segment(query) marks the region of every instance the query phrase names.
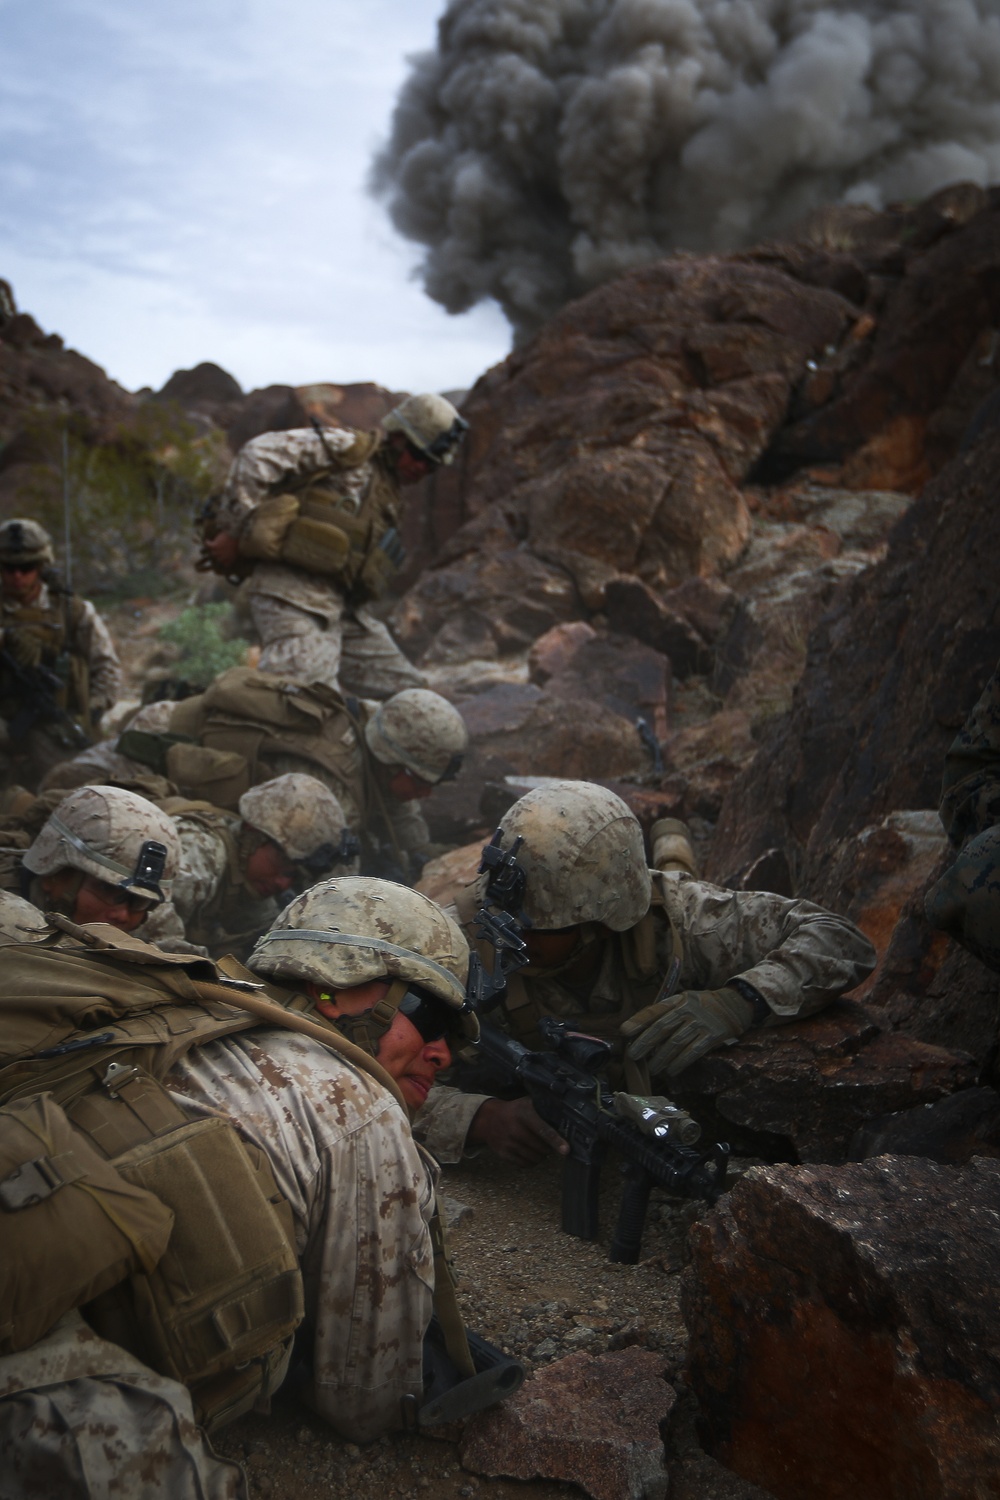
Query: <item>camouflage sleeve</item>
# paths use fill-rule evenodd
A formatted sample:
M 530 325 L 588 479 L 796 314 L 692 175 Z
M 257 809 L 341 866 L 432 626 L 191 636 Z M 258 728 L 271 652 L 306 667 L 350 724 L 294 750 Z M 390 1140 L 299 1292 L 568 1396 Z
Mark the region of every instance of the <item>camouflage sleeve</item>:
M 64 1316 L 42 1339 L 28 1349 L 0 1357 L 0 1452 L 4 1453 L 3 1500 L 39 1500 L 43 1496 L 133 1496 L 153 1500 L 247 1500 L 245 1480 L 237 1464 L 217 1457 L 196 1423 L 190 1393 L 182 1384 L 156 1373 L 125 1350 L 99 1337 L 75 1310 Z
M 474 1117 L 481 1106 L 491 1096 L 480 1094 L 469 1094 L 445 1085 L 436 1084 L 413 1120 L 413 1135 L 443 1166 L 460 1162 L 465 1152 L 467 1136 Z
M 214 897 L 227 868 L 227 852 L 224 840 L 198 820 L 180 816 L 174 819 L 181 845 L 181 861 L 178 873 L 173 882 L 172 901 L 184 922 L 190 921 L 196 912 Z
M 387 798 L 387 809 L 392 825 L 392 831 L 399 848 L 407 853 L 419 852 L 425 849 L 430 841 L 430 834 L 417 800 L 401 802 Z
M 950 841 L 958 847 L 1000 822 L 1000 664 L 985 689 L 949 750 L 945 760 L 940 807 L 940 815 Z
M 108 627 L 90 600 L 84 600 L 82 615 L 76 631 L 75 649 L 87 662 L 89 673 L 89 689 L 91 712 L 102 713 L 116 702 L 121 692 L 123 674 L 119 657 Z
M 776 1017 L 789 1018 L 813 1014 L 864 979 L 875 967 L 876 953 L 870 942 L 850 920 L 803 899 L 790 899 L 767 892 L 737 892 L 714 886 L 678 872 L 656 877 L 672 922 L 680 934 L 683 951 L 680 986 L 685 989 L 719 989 L 735 978 L 743 979 L 761 994 Z
M 346 453 L 357 440 L 357 434 L 350 429 L 324 428 L 325 448 L 318 434 L 310 428 L 265 433 L 251 440 L 241 448 L 230 469 L 217 517 L 219 527 L 238 536 L 255 506 L 283 482 L 301 477 L 329 463 L 327 448 L 332 454 Z
M 292 1210 L 305 1291 L 306 1324 L 312 1335 L 312 1405 L 344 1438 L 361 1443 L 402 1425 L 401 1398 L 410 1394 L 422 1399 L 422 1342 L 432 1313 L 434 1270 L 429 1223 L 433 1213 L 436 1168 L 414 1142 L 407 1119 L 395 1100 L 374 1080 L 311 1039 L 283 1031 L 261 1030 L 191 1050 L 168 1077 L 168 1087 L 199 1113 L 223 1112 L 268 1156 L 279 1188 Z

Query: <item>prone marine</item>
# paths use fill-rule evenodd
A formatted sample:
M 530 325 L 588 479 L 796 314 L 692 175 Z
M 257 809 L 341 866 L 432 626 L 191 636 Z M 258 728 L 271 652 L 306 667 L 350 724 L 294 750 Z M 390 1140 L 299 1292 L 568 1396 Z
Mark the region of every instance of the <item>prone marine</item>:
M 776 1025 L 813 1014 L 862 980 L 875 966 L 875 952 L 867 938 L 847 919 L 804 900 L 720 888 L 686 873 L 687 859 L 670 871 L 648 869 L 639 821 L 617 794 L 593 783 L 557 780 L 527 793 L 510 808 L 500 823 L 500 850 L 515 852 L 525 880 L 520 905 L 529 964 L 511 977 L 497 1019 L 520 1043 L 545 1050 L 538 1023 L 545 1015 L 570 1021 L 613 1043 L 626 1088 L 640 1094 L 677 1075 L 714 1048 L 734 1042 L 751 1028 Z M 435 1089 L 414 1125 L 418 1136 L 442 1163 L 456 1162 L 468 1148 L 483 1146 L 525 1166 L 562 1144 L 525 1098 L 510 1100 L 441 1086 Z M 475 915 L 487 892 L 486 874 L 459 894 L 455 911 L 472 941 L 476 936 Z
M 483 1393 L 454 1301 L 434 1209 L 436 1166 L 412 1139 L 406 1113 L 423 1102 L 454 1041 L 476 1036 L 476 1023 L 465 1002 L 469 949 L 458 926 L 427 898 L 392 883 L 351 877 L 324 882 L 297 899 L 258 944 L 247 966 L 166 955 L 106 926 L 85 927 L 73 947 L 5 949 L 4 1034 L 0 1047 L 0 1199 L 10 1233 L 0 1279 L 0 1449 L 5 1453 L 4 1500 L 38 1495 L 163 1494 L 173 1500 L 244 1495 L 242 1475 L 212 1452 L 203 1433 L 266 1401 L 287 1375 L 295 1330 L 305 1362 L 301 1391 L 344 1437 L 360 1442 L 422 1417 L 434 1304 L 460 1387 L 482 1402 L 511 1389 L 519 1376 L 501 1359 L 502 1380 Z

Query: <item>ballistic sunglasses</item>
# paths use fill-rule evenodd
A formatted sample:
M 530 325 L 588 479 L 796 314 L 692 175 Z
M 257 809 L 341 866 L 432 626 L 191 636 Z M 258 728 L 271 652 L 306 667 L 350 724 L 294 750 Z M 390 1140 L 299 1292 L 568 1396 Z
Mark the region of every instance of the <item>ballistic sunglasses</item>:
M 398 1007 L 398 1011 L 405 1016 L 417 1030 L 425 1043 L 441 1040 L 458 1029 L 458 1019 L 460 1012 L 432 994 L 411 987 L 405 993 Z

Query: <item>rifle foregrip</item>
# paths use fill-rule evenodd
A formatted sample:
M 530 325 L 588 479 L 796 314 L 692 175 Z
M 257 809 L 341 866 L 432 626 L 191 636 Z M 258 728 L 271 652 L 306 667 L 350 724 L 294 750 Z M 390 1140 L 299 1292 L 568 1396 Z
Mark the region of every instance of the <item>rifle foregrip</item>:
M 609 1251 L 609 1261 L 624 1264 L 636 1264 L 639 1259 L 642 1237 L 652 1183 L 650 1176 L 640 1167 L 628 1164 L 624 1174 L 625 1180 L 615 1233 Z

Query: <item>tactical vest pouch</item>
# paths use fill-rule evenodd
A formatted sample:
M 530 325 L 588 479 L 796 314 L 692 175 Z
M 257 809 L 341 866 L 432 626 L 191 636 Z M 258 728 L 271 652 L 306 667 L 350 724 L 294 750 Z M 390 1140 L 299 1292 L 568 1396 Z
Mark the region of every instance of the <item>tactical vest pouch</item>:
M 318 732 L 333 710 L 339 707 L 340 699 L 332 689 L 326 690 L 319 684 L 308 685 L 243 667 L 235 667 L 220 675 L 200 699 L 202 727 L 216 721 L 219 715 L 234 718 L 240 722 L 302 732 Z M 177 720 L 172 715 L 171 729 Z
M 246 757 L 238 752 L 184 743 L 174 743 L 167 749 L 166 758 L 169 778 L 186 797 L 211 803 L 218 808 L 235 809 L 241 796 L 251 786 L 251 771 Z
M 394 527 L 383 534 L 378 543 L 369 550 L 354 582 L 351 593 L 351 603 L 362 604 L 381 596 L 405 559 L 405 549 Z
M 345 579 L 351 547 L 349 538 L 343 529 L 329 521 L 299 515 L 286 532 L 280 553 L 280 561 L 307 571 L 341 580 Z
M 114 1286 L 134 1272 L 151 1273 L 168 1246 L 174 1222 L 173 1211 L 140 1184 L 126 1180 L 71 1123 L 51 1095 L 44 1093 L 22 1098 L 0 1109 L 0 1355 L 21 1351 L 43 1337 L 65 1313 Z
M 295 494 L 281 493 L 264 499 L 252 511 L 240 537 L 240 556 L 263 561 L 278 561 L 284 558 L 283 548 L 287 535 L 299 512 L 299 502 Z
M 247 1148 L 228 1121 L 210 1117 L 190 1123 L 133 1149 L 115 1161 L 120 1175 L 173 1210 L 175 1223 L 168 1247 L 154 1268 L 133 1276 L 129 1285 L 149 1362 L 158 1370 L 191 1385 L 262 1358 L 290 1338 L 304 1311 L 302 1282 L 293 1245 L 290 1209 L 283 1205 L 264 1155 Z
M 126 728 L 118 737 L 117 746 L 118 753 L 149 767 L 158 776 L 169 779 L 167 771 L 167 753 L 177 743 L 186 741 L 187 737 L 171 733 Z

